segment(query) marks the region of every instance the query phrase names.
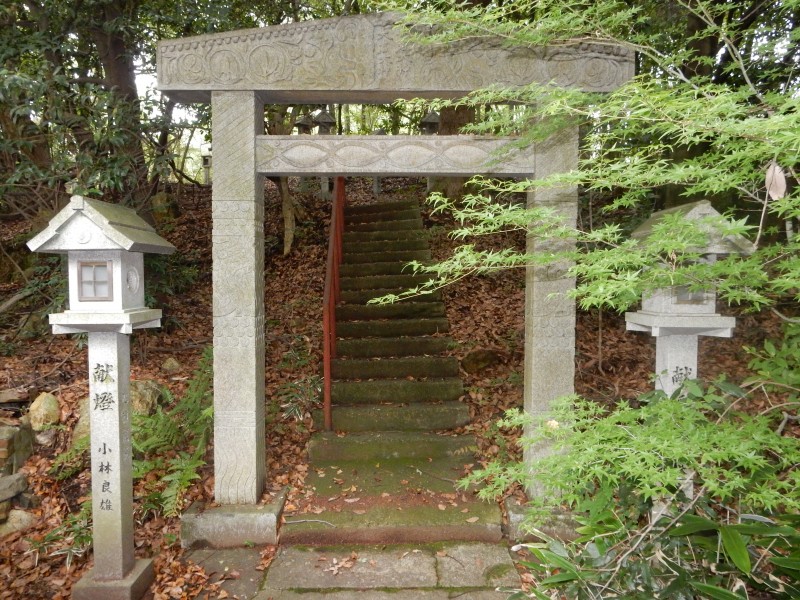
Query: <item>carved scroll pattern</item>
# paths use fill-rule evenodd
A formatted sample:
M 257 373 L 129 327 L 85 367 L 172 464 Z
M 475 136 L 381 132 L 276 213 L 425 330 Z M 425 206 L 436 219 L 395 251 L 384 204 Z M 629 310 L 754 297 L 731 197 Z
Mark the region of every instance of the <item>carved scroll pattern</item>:
M 534 171 L 534 162 L 531 155 L 517 152 L 504 155 L 499 160 L 494 154 L 509 140 L 476 138 L 469 136 L 415 137 L 401 136 L 396 137 L 376 136 L 342 137 L 282 136 L 259 136 L 256 141 L 256 161 L 258 172 L 279 174 L 298 173 L 335 174 L 339 173 L 368 174 L 411 174 L 470 175 L 476 173 L 518 175 L 531 176 Z
M 159 49 L 159 85 L 164 89 L 214 89 L 315 90 L 434 90 L 463 92 L 493 84 L 522 85 L 535 81 L 602 91 L 616 88 L 633 75 L 632 54 L 622 49 L 582 44 L 550 50 L 508 49 L 487 41 L 469 42 L 433 47 L 405 43 L 394 28 L 395 17 L 390 14 L 376 14 L 299 23 L 160 43 Z

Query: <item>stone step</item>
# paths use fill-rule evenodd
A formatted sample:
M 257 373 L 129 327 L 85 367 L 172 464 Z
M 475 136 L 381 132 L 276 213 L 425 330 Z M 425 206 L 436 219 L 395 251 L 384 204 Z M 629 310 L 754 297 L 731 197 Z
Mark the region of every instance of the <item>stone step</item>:
M 357 252 L 353 251 L 349 252 L 345 248 L 342 259 L 343 265 L 379 262 L 401 261 L 406 262 L 415 261 L 430 261 L 432 257 L 430 249 L 426 247 L 425 249 L 391 251 L 393 250 L 370 250 L 366 252 Z
M 345 206 L 344 211 L 346 217 L 353 215 L 360 215 L 376 213 L 399 211 L 413 209 L 419 209 L 419 203 L 415 200 L 399 200 L 401 201 L 379 202 L 370 204 L 354 205 L 349 204 Z
M 382 431 L 378 432 L 365 432 L 342 435 L 332 432 L 320 432 L 311 437 L 308 446 L 309 461 L 316 467 L 335 464 L 340 461 L 379 462 L 389 460 L 412 459 L 436 459 L 448 456 L 461 456 L 469 457 L 476 443 L 474 437 L 462 435 L 442 435 L 426 432 L 409 432 Z
M 445 318 L 412 318 L 408 319 L 394 318 L 395 319 L 359 321 L 343 321 L 336 324 L 336 333 L 338 338 L 391 337 L 427 335 L 449 332 L 449 321 Z
M 355 254 L 385 252 L 393 252 L 411 250 L 429 250 L 429 243 L 427 238 L 415 238 L 411 237 L 410 239 L 391 240 L 360 242 L 352 242 L 343 246 L 343 262 L 349 262 L 346 258 L 348 254 Z
M 459 363 L 457 359 L 452 357 L 428 356 L 414 356 L 407 357 L 372 359 L 333 359 L 332 364 L 332 375 L 334 379 L 366 379 L 389 378 L 403 378 L 408 376 L 445 378 L 446 377 L 459 377 Z
M 430 280 L 431 276 L 427 274 L 422 275 L 408 274 L 398 274 L 394 275 L 372 275 L 353 277 L 340 277 L 340 290 L 362 290 L 379 289 L 402 288 L 410 288 L 418 286 Z
M 398 295 L 408 290 L 408 287 L 394 287 L 396 288 L 369 289 L 341 290 L 339 301 L 348 304 L 362 304 L 366 305 L 370 300 L 391 294 Z M 442 299 L 441 292 L 437 290 L 432 292 L 418 295 L 407 301 L 420 302 L 440 302 Z
M 337 431 L 351 432 L 382 431 L 423 431 L 446 430 L 464 426 L 470 423 L 469 409 L 466 404 L 456 401 L 437 404 L 418 403 L 411 406 L 406 404 L 338 406 L 332 406 L 333 427 Z M 311 413 L 316 426 L 322 428 L 324 421 L 321 409 Z
M 333 404 L 341 405 L 395 403 L 417 403 L 451 401 L 458 400 L 463 394 L 463 384 L 460 378 L 455 377 L 447 378 L 432 378 L 420 380 L 396 379 L 379 379 L 363 381 L 352 381 L 348 380 L 334 381 L 331 387 L 331 398 Z
M 337 356 L 343 358 L 396 357 L 411 356 L 434 355 L 444 352 L 453 342 L 452 338 L 445 336 L 420 336 L 416 337 L 344 339 L 336 342 Z
M 350 243 L 389 240 L 426 239 L 428 239 L 427 233 L 423 230 L 405 229 L 407 230 L 387 230 L 367 231 L 356 231 L 348 230 L 343 235 L 343 243 L 345 247 Z
M 254 596 L 254 600 L 505 600 L 513 589 L 520 589 L 522 585 L 507 544 L 479 539 L 427 544 L 418 540 L 404 539 L 405 543 L 415 541 L 414 548 L 404 544 L 355 545 L 347 542 L 343 547 L 338 541 L 333 547 L 293 546 L 282 547 L 269 568 L 262 589 Z M 335 560 L 348 566 L 338 569 L 330 565 Z M 373 524 L 384 524 L 376 516 L 370 518 Z M 442 524 L 442 532 L 453 527 Z M 287 532 L 295 526 L 286 526 Z
M 290 524 L 293 520 L 289 515 L 281 529 L 281 543 L 293 545 L 335 545 L 347 543 L 369 544 L 469 541 L 499 542 L 502 538 L 502 516 L 498 504 L 476 500 L 454 506 L 445 503 L 445 510 L 439 509 L 437 504 L 400 507 L 388 501 L 385 505 L 368 505 L 366 496 L 361 496 L 360 501 L 339 510 L 323 511 L 302 523 Z
M 446 308 L 442 302 L 423 302 L 403 301 L 390 304 L 377 305 L 349 304 L 342 304 L 336 307 L 336 317 L 338 322 L 353 320 L 370 320 L 392 318 L 410 318 L 415 317 L 419 318 L 444 317 Z
M 345 226 L 349 232 L 370 232 L 401 231 L 412 231 L 417 232 L 422 231 L 422 222 L 420 217 L 410 219 L 404 219 L 359 223 L 351 223 Z
M 420 211 L 418 207 L 400 208 L 389 210 L 365 213 L 345 213 L 345 217 L 344 224 L 349 231 L 353 225 L 363 223 L 387 223 L 395 221 L 408 219 L 418 221 L 420 229 L 422 225 Z
M 322 464 L 311 463 L 305 482 L 306 489 L 313 489 L 318 497 L 329 498 L 340 495 L 346 490 L 348 495 L 358 495 L 362 493 L 372 496 L 378 496 L 384 493 L 402 494 L 416 490 L 427 490 L 438 493 L 455 493 L 457 484 L 466 474 L 466 467 L 476 464 L 473 453 L 469 450 L 457 455 L 429 459 L 429 457 L 385 460 L 372 462 L 345 460 Z
M 414 270 L 408 261 L 391 261 L 389 262 L 378 262 L 360 263 L 342 264 L 339 268 L 340 277 L 348 277 L 378 275 L 409 274 L 413 274 Z

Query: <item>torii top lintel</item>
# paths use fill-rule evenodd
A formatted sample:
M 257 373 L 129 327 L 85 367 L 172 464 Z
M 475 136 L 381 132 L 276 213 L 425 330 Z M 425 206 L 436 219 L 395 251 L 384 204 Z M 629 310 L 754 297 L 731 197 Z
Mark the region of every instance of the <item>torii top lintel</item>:
M 286 102 L 323 103 L 332 102 L 383 103 L 402 98 L 454 98 L 493 84 L 515 86 L 539 82 L 600 92 L 611 91 L 632 77 L 634 68 L 633 53 L 625 48 L 586 43 L 539 49 L 507 48 L 488 40 L 476 40 L 433 46 L 406 42 L 395 26 L 400 16 L 392 13 L 377 13 L 302 22 L 261 28 L 162 41 L 158 44 L 158 88 L 179 102 L 209 102 L 211 91 L 222 90 L 258 91 L 265 102 L 280 103 Z

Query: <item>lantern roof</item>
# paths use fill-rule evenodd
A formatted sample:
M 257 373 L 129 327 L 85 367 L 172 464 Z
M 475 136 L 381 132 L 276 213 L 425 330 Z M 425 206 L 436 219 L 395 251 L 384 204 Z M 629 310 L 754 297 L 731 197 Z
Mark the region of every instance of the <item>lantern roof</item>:
M 67 206 L 52 218 L 45 229 L 31 239 L 27 244 L 31 251 L 62 253 L 78 250 L 121 250 L 146 253 L 169 254 L 175 251 L 175 247 L 156 233 L 154 229 L 130 208 L 115 204 L 74 195 Z
M 722 214 L 715 210 L 708 200 L 700 200 L 675 207 L 655 212 L 631 234 L 634 239 L 645 239 L 653 234 L 653 228 L 669 215 L 680 214 L 687 220 L 698 222 L 700 229 L 707 234 L 707 242 L 705 246 L 696 250 L 703 254 L 717 254 L 721 255 L 734 254 L 750 255 L 755 249 L 753 243 L 743 236 L 738 234 L 724 234 L 720 226 L 724 218 Z
M 316 124 L 322 125 L 332 125 L 336 123 L 336 121 L 330 114 L 327 110 L 323 109 L 316 115 L 317 116 L 313 119 Z

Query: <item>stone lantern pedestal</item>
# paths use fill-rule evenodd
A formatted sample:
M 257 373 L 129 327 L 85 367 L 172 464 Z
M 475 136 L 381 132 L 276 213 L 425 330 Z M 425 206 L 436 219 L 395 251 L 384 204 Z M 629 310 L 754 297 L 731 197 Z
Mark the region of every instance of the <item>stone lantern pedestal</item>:
M 134 552 L 130 404 L 130 334 L 135 329 L 160 326 L 161 311 L 144 307 L 143 252 L 168 254 L 176 250 L 130 209 L 74 195 L 69 204 L 50 221 L 47 228 L 28 243 L 30 250 L 68 254 L 69 310 L 49 316 L 54 333 L 88 333 L 89 391 L 94 567 L 72 588 L 74 600 L 137 600 L 145 594 L 155 576 L 151 559 L 136 559 Z
M 647 332 L 656 338 L 655 388 L 670 395 L 679 388 L 686 379 L 692 379 L 698 376 L 698 336 L 731 337 L 735 326 L 735 318 L 716 314 L 716 295 L 713 290 L 691 291 L 686 288 L 677 286 L 658 290 L 643 298 L 641 311 L 625 313 L 627 330 Z M 723 216 L 715 210 L 708 201 L 703 200 L 655 213 L 632 234 L 633 238 L 643 239 L 653 234 L 653 227 L 669 215 L 679 214 L 687 220 L 696 222 L 707 238 L 704 247 L 695 249 L 706 262 L 713 263 L 719 255 L 736 254 L 747 254 L 753 251 L 753 245 L 740 235 L 722 235 L 720 225 Z
M 687 379 L 692 379 L 698 376 L 698 336 L 731 337 L 735 326 L 735 318 L 723 316 L 715 313 L 714 294 L 689 294 L 679 288 L 670 288 L 656 291 L 652 296 L 644 299 L 642 311 L 625 313 L 627 330 L 646 332 L 656 337 L 655 389 L 663 390 L 667 395 L 671 395 Z M 696 298 L 696 302 L 687 302 L 681 301 L 692 297 Z

